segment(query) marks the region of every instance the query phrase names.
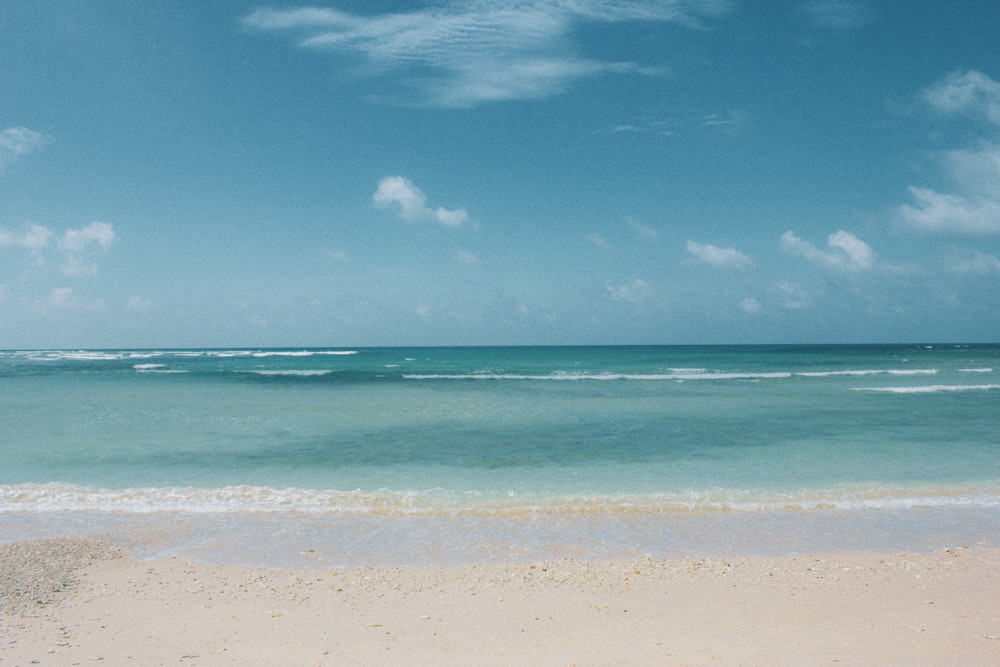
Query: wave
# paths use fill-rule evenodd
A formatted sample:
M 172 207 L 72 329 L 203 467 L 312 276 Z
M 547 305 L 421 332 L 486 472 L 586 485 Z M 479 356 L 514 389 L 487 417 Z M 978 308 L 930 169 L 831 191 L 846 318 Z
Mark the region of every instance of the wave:
M 982 368 L 959 368 L 958 371 L 965 373 L 992 373 L 995 369 L 988 367 L 984 367 Z
M 894 387 L 856 387 L 851 389 L 858 391 L 864 391 L 890 393 L 907 394 L 937 393 L 950 392 L 995 390 L 1000 388 L 1000 384 L 984 384 L 982 385 L 932 385 L 916 386 Z
M 402 374 L 403 379 L 418 380 L 527 380 L 550 381 L 610 381 L 629 380 L 652 381 L 677 380 L 722 380 L 745 379 L 776 379 L 793 377 L 791 372 L 731 373 L 721 372 L 699 373 L 694 372 L 656 373 L 580 373 L 556 372 L 549 374 L 471 373 L 447 374 Z
M 680 369 L 671 368 L 669 373 L 589 373 L 585 372 L 575 373 L 559 371 L 547 374 L 498 373 L 488 372 L 460 373 L 410 373 L 402 375 L 403 379 L 418 380 L 508 380 L 563 381 L 585 380 L 594 381 L 616 381 L 627 380 L 650 381 L 787 379 L 794 377 L 808 377 L 813 378 L 849 376 L 888 375 L 904 376 L 933 375 L 939 373 L 939 369 L 871 369 L 791 372 L 787 371 L 757 372 L 738 372 L 712 371 L 700 368 Z
M 307 370 L 261 370 L 241 371 L 263 376 L 298 376 L 302 377 L 323 376 L 335 372 L 329 369 L 311 369 Z
M 173 512 L 197 514 L 240 513 L 293 513 L 304 514 L 513 516 L 535 514 L 555 514 L 765 512 L 832 510 L 848 511 L 934 507 L 969 507 L 1000 508 L 1000 480 L 991 483 L 919 488 L 864 486 L 795 492 L 774 492 L 724 489 L 644 494 L 543 495 L 434 489 L 421 491 L 389 490 L 318 490 L 241 485 L 216 488 L 162 487 L 107 489 L 56 483 L 0 486 L 0 513 L 97 512 L 135 514 Z
M 84 361 L 88 362 L 99 361 L 113 361 L 139 359 L 149 359 L 162 356 L 168 353 L 157 351 L 130 351 L 114 352 L 81 350 L 79 351 L 33 351 L 17 352 L 15 356 L 20 356 L 32 361 L 50 362 L 55 361 Z
M 256 358 L 281 357 L 301 357 L 324 356 L 344 356 L 355 355 L 360 352 L 356 350 L 310 350 L 288 351 L 280 351 L 267 350 L 263 351 L 248 351 L 247 354 Z
M 323 356 L 345 356 L 358 354 L 358 350 L 325 350 L 321 351 L 311 350 L 303 350 L 299 351 L 262 351 L 250 352 L 251 356 L 258 358 L 277 357 L 300 357 Z
M 168 369 L 165 364 L 134 364 L 133 368 L 136 372 L 143 373 L 168 374 L 188 374 L 190 371 L 183 369 Z

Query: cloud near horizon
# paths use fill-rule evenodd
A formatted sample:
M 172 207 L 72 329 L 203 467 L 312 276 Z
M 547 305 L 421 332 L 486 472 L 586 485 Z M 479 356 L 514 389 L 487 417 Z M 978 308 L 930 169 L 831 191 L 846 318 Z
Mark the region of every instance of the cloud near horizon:
M 871 247 L 853 234 L 842 230 L 828 236 L 827 241 L 828 250 L 824 250 L 797 236 L 793 231 L 789 230 L 780 236 L 779 248 L 788 255 L 802 257 L 820 267 L 848 272 L 857 272 L 872 269 L 875 263 L 875 254 Z
M 379 208 L 393 209 L 405 222 L 435 221 L 447 227 L 459 227 L 467 221 L 468 215 L 465 208 L 450 210 L 439 207 L 434 209 L 427 206 L 425 194 L 408 179 L 401 176 L 388 176 L 380 180 L 372 199 L 374 205 Z
M 484 102 L 538 98 L 560 93 L 576 80 L 604 74 L 661 74 L 660 70 L 630 62 L 608 62 L 579 56 L 571 35 L 579 24 L 612 23 L 626 21 L 667 22 L 696 27 L 705 19 L 719 16 L 729 11 L 729 0 L 622 0 L 612 3 L 595 0 L 553 0 L 532 2 L 497 0 L 490 2 L 454 2 L 397 13 L 357 14 L 326 8 L 303 7 L 283 9 L 258 8 L 241 20 L 246 27 L 267 32 L 292 32 L 301 48 L 359 56 L 363 63 L 355 72 L 364 77 L 397 77 L 406 102 L 439 107 L 470 107 Z
M 80 276 L 97 274 L 97 264 L 93 257 L 95 252 L 106 252 L 115 241 L 117 237 L 112 225 L 104 222 L 94 221 L 82 227 L 67 229 L 58 239 L 54 248 L 62 255 L 59 264 L 59 270 L 67 276 Z M 8 247 L 26 249 L 36 264 L 43 265 L 47 264 L 43 251 L 52 248 L 56 234 L 42 225 L 32 224 L 23 231 L 9 231 L 0 227 L 0 248 Z
M 618 286 L 606 286 L 606 291 L 612 299 L 632 304 L 636 304 L 648 299 L 656 296 L 656 290 L 647 282 L 639 278 L 635 278 L 625 284 Z

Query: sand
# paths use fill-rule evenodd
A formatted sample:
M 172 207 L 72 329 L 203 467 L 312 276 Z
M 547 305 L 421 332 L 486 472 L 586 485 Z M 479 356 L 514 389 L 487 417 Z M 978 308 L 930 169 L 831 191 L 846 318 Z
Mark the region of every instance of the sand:
M 196 565 L 175 559 L 137 562 L 95 540 L 49 540 L 0 546 L 0 665 L 629 665 L 1000 665 L 1000 550 L 955 548 L 932 553 L 810 555 L 773 559 L 751 558 L 489 564 L 465 566 L 288 570 Z

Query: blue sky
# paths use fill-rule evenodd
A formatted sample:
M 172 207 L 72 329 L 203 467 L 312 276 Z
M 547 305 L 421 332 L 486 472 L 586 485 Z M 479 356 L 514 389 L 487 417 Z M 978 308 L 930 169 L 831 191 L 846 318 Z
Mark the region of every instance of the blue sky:
M 1000 328 L 1000 7 L 996 2 L 629 0 L 272 3 L 91 1 L 0 2 L 0 348 L 91 347 L 844 342 L 996 342 Z

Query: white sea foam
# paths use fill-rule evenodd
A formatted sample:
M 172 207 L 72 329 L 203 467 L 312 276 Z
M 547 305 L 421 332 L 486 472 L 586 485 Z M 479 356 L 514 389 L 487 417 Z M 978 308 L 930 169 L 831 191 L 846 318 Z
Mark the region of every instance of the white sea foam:
M 795 375 L 802 377 L 825 377 L 848 376 L 862 376 L 884 374 L 890 372 L 887 370 L 840 370 L 838 371 L 822 371 L 796 372 Z
M 554 381 L 621 381 L 626 380 L 649 381 L 682 380 L 709 380 L 778 379 L 789 378 L 793 375 L 788 372 L 742 373 L 728 373 L 722 372 L 700 373 L 691 372 L 659 374 L 595 373 L 579 373 L 558 372 L 546 375 L 524 374 L 490 373 L 458 374 L 403 374 L 402 378 L 416 380 L 509 380 Z
M 819 371 L 806 371 L 796 372 L 795 375 L 801 377 L 812 377 L 816 378 L 827 377 L 837 377 L 841 376 L 850 377 L 854 376 L 887 375 L 907 376 L 914 375 L 934 375 L 939 373 L 939 369 L 847 369 L 845 370 Z
M 77 361 L 111 361 L 126 358 L 124 353 L 117 353 L 97 351 L 77 350 L 79 351 L 49 351 L 29 353 L 28 358 L 35 361 L 58 361 L 62 360 Z
M 263 351 L 253 352 L 252 356 L 257 358 L 278 357 L 309 357 L 314 355 L 314 352 L 304 350 L 302 351 Z
M 885 387 L 856 387 L 852 390 L 859 391 L 864 391 L 890 393 L 905 394 L 916 394 L 950 392 L 994 390 L 1000 389 L 1000 384 L 984 384 L 982 385 L 933 385 L 911 386 Z
M 280 357 L 309 357 L 318 355 L 325 356 L 346 356 L 358 354 L 358 350 L 309 350 L 287 351 L 274 351 L 268 350 L 262 351 L 251 352 L 252 356 L 257 358 Z
M 163 364 L 137 364 L 133 366 L 135 372 L 147 374 L 160 374 L 164 375 L 181 374 L 188 374 L 190 371 L 186 369 L 169 369 Z
M 960 368 L 958 372 L 971 373 L 990 373 L 994 371 L 994 369 L 989 367 L 985 367 L 981 368 Z
M 548 496 L 509 493 L 493 494 L 436 489 L 424 491 L 388 490 L 314 490 L 298 488 L 279 488 L 244 485 L 215 488 L 167 487 L 109 489 L 52 483 L 0 486 L 0 513 L 93 512 L 146 514 L 159 512 L 206 513 L 298 513 L 303 514 L 512 516 L 546 514 L 570 515 L 619 513 L 762 512 L 810 511 L 829 509 L 847 511 L 920 508 L 924 507 L 1000 507 L 1000 488 L 991 484 L 936 488 L 838 488 L 797 493 L 717 489 L 674 493 Z
M 251 373 L 264 376 L 301 376 L 305 377 L 312 376 L 321 376 L 330 374 L 335 371 L 327 369 L 304 369 L 302 370 L 258 370 L 244 371 Z

